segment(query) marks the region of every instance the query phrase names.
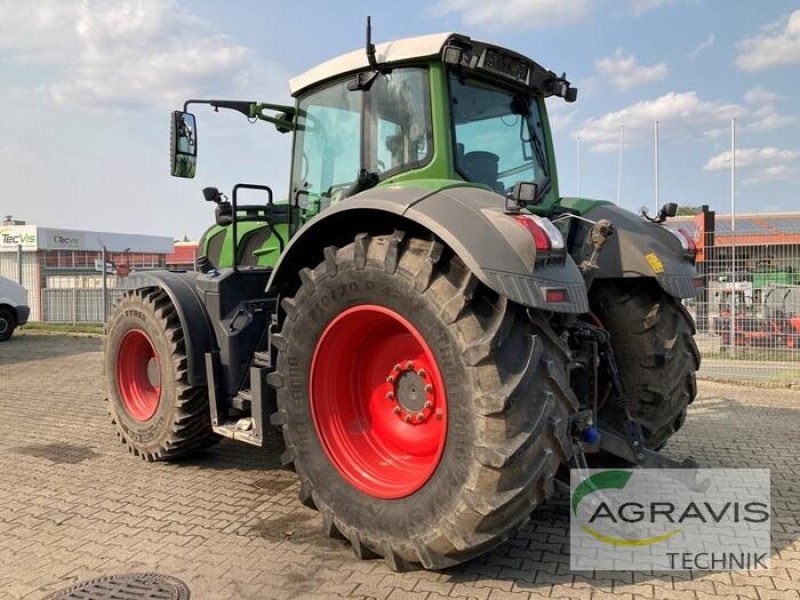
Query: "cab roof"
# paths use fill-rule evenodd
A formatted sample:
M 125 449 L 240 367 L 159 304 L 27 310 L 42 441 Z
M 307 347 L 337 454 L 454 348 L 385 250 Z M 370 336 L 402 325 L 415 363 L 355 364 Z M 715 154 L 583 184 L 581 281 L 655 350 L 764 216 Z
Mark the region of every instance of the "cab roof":
M 438 33 L 380 43 L 375 46 L 377 62 L 387 64 L 410 60 L 427 58 L 439 55 L 447 41 L 454 37 L 468 38 L 452 33 Z M 366 50 L 362 47 L 358 49 L 329 60 L 318 65 L 298 76 L 290 79 L 290 91 L 293 96 L 300 94 L 304 89 L 331 78 L 351 72 L 355 72 L 369 67 Z
M 577 89 L 572 87 L 564 75 L 560 76 L 522 55 L 495 45 L 473 40 L 465 35 L 449 32 L 445 32 L 386 42 L 375 46 L 375 60 L 378 65 L 390 65 L 404 62 L 440 57 L 446 62 L 482 72 L 532 88 L 546 97 L 554 95 L 564 98 L 568 102 L 576 101 Z M 298 96 L 311 87 L 336 77 L 365 70 L 371 66 L 365 48 L 361 48 L 327 61 L 290 80 L 290 88 L 292 96 Z

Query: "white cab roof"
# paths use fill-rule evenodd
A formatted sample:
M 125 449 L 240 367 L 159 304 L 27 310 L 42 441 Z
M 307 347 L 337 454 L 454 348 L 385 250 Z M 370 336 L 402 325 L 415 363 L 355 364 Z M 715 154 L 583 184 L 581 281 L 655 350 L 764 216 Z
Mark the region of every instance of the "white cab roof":
M 378 63 L 394 63 L 419 58 L 425 58 L 438 55 L 441 51 L 444 44 L 454 33 L 438 33 L 376 44 L 376 59 Z M 369 66 L 366 51 L 364 47 L 327 61 L 290 80 L 291 95 L 296 95 L 309 86 L 342 74 L 360 70 Z

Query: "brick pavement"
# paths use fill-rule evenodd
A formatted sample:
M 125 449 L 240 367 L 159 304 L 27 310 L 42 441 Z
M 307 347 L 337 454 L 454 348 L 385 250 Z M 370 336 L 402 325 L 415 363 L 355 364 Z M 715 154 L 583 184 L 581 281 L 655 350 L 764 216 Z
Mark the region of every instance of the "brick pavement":
M 336 598 L 441 600 L 474 598 L 482 600 L 539 598 L 597 600 L 745 598 L 755 600 L 800 599 L 800 444 L 800 392 L 756 389 L 703 382 L 686 426 L 667 447 L 673 455 L 692 454 L 708 467 L 769 467 L 772 471 L 773 541 L 772 569 L 768 572 L 668 573 L 571 573 L 568 568 L 568 515 L 563 498 L 538 510 L 532 523 L 497 550 L 471 563 L 443 572 L 392 573 L 381 561 L 358 561 L 343 543 L 322 537 L 320 517 L 297 502 L 295 476 L 280 468 L 275 453 L 225 441 L 203 456 L 168 464 L 147 464 L 125 453 L 109 424 L 102 397 L 100 340 L 96 338 L 23 334 L 0 346 L 0 537 L 0 599 L 38 599 L 78 581 L 117 573 L 155 571 L 175 576 L 189 584 L 193 599 Z

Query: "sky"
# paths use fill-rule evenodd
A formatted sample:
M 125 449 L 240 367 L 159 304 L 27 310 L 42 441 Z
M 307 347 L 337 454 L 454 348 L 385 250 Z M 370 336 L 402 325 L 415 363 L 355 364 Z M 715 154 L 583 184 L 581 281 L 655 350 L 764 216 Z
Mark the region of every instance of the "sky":
M 250 124 L 240 113 L 198 107 L 198 175 L 190 180 L 169 177 L 169 116 L 187 97 L 203 97 L 290 103 L 288 79 L 329 58 L 363 46 L 365 19 L 371 13 L 375 42 L 450 30 L 510 48 L 559 73 L 564 72 L 579 91 L 577 103 L 548 100 L 562 195 L 609 199 L 631 210 L 655 204 L 654 121 L 659 121 L 659 200 L 687 205 L 707 204 L 722 214 L 730 212 L 731 119 L 736 119 L 736 213 L 800 210 L 800 9 L 794 0 L 409 0 L 377 3 L 357 0 L 281 2 L 246 0 L 0 0 L 0 181 L 3 188 L 0 213 L 45 226 L 197 238 L 213 219 L 213 207 L 203 201 L 201 189 L 212 184 L 227 192 L 237 182 L 269 184 L 280 198 L 288 187 L 291 139 L 264 123 Z M 623 124 L 622 169 L 619 150 Z

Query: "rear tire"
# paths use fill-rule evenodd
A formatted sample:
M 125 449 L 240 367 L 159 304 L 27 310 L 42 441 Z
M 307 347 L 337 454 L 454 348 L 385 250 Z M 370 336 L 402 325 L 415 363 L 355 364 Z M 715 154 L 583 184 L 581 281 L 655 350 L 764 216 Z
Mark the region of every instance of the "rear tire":
M 0 342 L 5 342 L 11 337 L 16 327 L 16 319 L 14 314 L 10 311 L 4 308 L 0 308 Z
M 632 416 L 641 422 L 645 429 L 647 446 L 659 450 L 684 423 L 688 406 L 695 398 L 697 391 L 695 373 L 700 364 L 700 355 L 693 337 L 695 330 L 692 318 L 679 301 L 666 293 L 655 282 L 640 280 L 597 281 L 592 288 L 590 302 L 593 313 L 610 333 L 612 346 L 620 371 Z M 611 405 L 600 409 L 600 416 L 611 420 Z
M 109 413 L 120 439 L 133 454 L 149 461 L 173 458 L 214 444 L 220 438 L 211 431 L 207 389 L 202 386 L 192 386 L 188 383 L 186 354 L 182 328 L 175 308 L 167 294 L 159 288 L 143 288 L 126 293 L 117 303 L 106 325 L 104 364 Z
M 437 242 L 408 237 L 397 231 L 393 236 L 359 237 L 344 249 L 326 248 L 324 262 L 300 272 L 302 284 L 295 296 L 283 301 L 285 316 L 281 333 L 273 338 L 278 352 L 277 369 L 268 380 L 276 387 L 278 407 L 272 422 L 282 427 L 286 448 L 284 463 L 293 464 L 301 481 L 300 500 L 322 512 L 325 531 L 331 536 L 349 540 L 357 557 L 382 556 L 393 570 L 444 568 L 468 560 L 502 543 L 552 491 L 554 473 L 572 452 L 566 421 L 577 405 L 566 379 L 566 349 L 541 315 L 533 314 L 484 288 L 462 262 Z M 421 363 L 407 354 L 417 352 L 429 371 L 418 377 L 432 381 L 427 409 L 408 390 Z M 439 413 L 443 427 L 430 426 L 433 441 L 423 442 L 410 428 L 428 426 Z M 416 402 L 421 424 L 406 422 L 407 408 Z M 407 480 L 402 479 L 392 465 L 408 470 Z M 396 385 L 388 381 L 391 373 L 399 373 Z M 360 460 L 361 471 L 349 467 Z M 400 440 L 413 439 L 404 449 Z M 418 334 L 417 346 L 408 341 Z M 414 370 L 406 370 L 406 357 Z

